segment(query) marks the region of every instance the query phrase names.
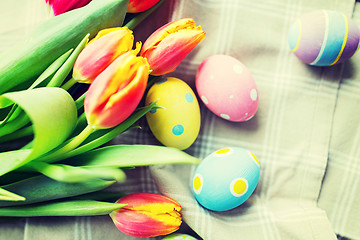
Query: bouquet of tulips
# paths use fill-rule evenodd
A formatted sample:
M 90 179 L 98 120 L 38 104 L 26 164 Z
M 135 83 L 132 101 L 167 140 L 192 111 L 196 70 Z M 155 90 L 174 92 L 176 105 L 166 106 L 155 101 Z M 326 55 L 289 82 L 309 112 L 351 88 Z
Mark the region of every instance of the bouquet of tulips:
M 183 19 L 167 24 L 154 32 L 143 44 L 139 42 L 134 45 L 133 29 L 160 4 L 159 0 L 147 1 L 110 0 L 76 1 L 45 1 L 52 6 L 55 16 L 43 24 L 27 39 L 4 54 L 0 62 L 0 185 L 0 217 L 63 216 L 82 216 L 110 214 L 116 226 L 125 233 L 134 236 L 154 236 L 167 234 L 178 229 L 181 223 L 180 204 L 165 196 L 148 193 L 139 193 L 127 195 L 113 202 L 107 200 L 120 197 L 118 193 L 110 194 L 104 190 L 116 182 L 124 182 L 126 178 L 123 168 L 161 164 L 198 164 L 197 159 L 177 149 L 159 146 L 143 145 L 103 145 L 126 130 L 137 127 L 136 122 L 149 111 L 160 107 L 153 103 L 147 106 L 139 106 L 149 84 L 149 75 L 159 76 L 173 71 L 188 53 L 204 38 L 205 34 L 199 26 L 191 19 Z M 79 86 L 86 86 L 84 91 L 79 91 Z M 130 19 L 126 19 L 128 13 L 132 14 Z

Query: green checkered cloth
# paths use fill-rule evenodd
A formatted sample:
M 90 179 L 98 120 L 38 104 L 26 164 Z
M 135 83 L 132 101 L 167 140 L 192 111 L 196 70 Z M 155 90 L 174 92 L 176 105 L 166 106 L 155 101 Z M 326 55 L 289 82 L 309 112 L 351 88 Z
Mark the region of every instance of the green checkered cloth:
M 202 26 L 207 35 L 204 41 L 192 51 L 174 72 L 167 75 L 183 79 L 195 90 L 195 76 L 198 66 L 206 57 L 216 54 L 225 54 L 235 57 L 248 67 L 257 85 L 259 93 L 259 108 L 255 117 L 246 122 L 238 123 L 230 122 L 216 116 L 200 102 L 201 114 L 201 131 L 196 141 L 186 152 L 202 159 L 217 149 L 234 146 L 244 147 L 254 153 L 261 165 L 260 179 L 256 190 L 244 204 L 232 210 L 224 212 L 214 212 L 206 210 L 197 203 L 192 193 L 192 179 L 196 166 L 171 165 L 148 168 L 144 167 L 127 171 L 127 183 L 111 186 L 112 190 L 128 193 L 135 192 L 158 192 L 173 198 L 182 205 L 183 220 L 202 238 L 208 240 L 261 239 L 267 240 L 290 239 L 308 239 L 330 240 L 341 236 L 360 240 L 360 121 L 360 54 L 345 63 L 329 67 L 311 67 L 300 62 L 290 51 L 287 41 L 288 30 L 297 17 L 309 11 L 323 9 L 337 10 L 352 18 L 360 26 L 360 4 L 353 0 L 271 0 L 267 1 L 253 0 L 167 0 L 158 10 L 134 31 L 136 40 L 144 41 L 155 29 L 170 21 L 187 17 L 194 18 L 196 23 Z M 117 230 L 108 216 L 99 217 L 27 218 L 18 222 L 0 224 L 0 240 L 11 239 L 17 240 L 68 239 L 116 239 L 129 240 L 138 238 L 126 236 Z M 42 0 L 0 0 L 0 52 L 14 44 L 40 22 L 50 17 Z M 117 137 L 112 143 L 141 144 L 160 144 L 153 136 L 144 119 L 139 122 L 143 129 L 133 129 Z

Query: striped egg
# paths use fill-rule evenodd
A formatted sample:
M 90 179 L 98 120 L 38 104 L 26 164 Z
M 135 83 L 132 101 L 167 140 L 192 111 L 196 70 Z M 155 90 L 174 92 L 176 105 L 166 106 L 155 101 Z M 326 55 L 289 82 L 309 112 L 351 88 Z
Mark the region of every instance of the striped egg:
M 288 34 L 288 40 L 291 51 L 303 62 L 314 66 L 330 66 L 345 61 L 354 55 L 359 46 L 360 31 L 356 24 L 350 19 L 342 13 L 334 11 L 324 10 L 320 10 L 308 13 L 299 18 L 291 27 Z

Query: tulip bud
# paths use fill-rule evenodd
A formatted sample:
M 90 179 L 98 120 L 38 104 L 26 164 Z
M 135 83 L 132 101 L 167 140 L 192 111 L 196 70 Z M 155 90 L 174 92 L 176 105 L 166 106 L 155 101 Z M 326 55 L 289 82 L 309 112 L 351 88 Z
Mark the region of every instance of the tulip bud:
M 134 37 L 131 30 L 126 27 L 119 27 L 117 28 L 112 28 L 106 29 L 99 31 L 96 37 L 89 42 L 87 46 L 83 49 L 77 58 L 74 65 L 73 73 L 73 77 L 76 81 L 84 83 L 90 83 L 113 61 L 119 56 L 133 48 Z
M 134 193 L 121 198 L 116 203 L 127 204 L 127 205 L 120 209 L 112 212 L 110 215 L 114 223 L 119 230 L 128 235 L 136 237 L 151 237 L 169 234 L 179 229 L 181 222 L 181 216 L 179 212 L 181 209 L 181 205 L 174 200 L 163 195 L 148 193 Z
M 89 125 L 96 129 L 109 128 L 116 126 L 126 119 L 135 110 L 141 99 L 145 91 L 148 78 L 149 66 L 145 58 L 135 56 L 139 50 L 134 50 L 126 53 L 117 58 L 102 72 L 97 76 L 90 86 L 85 97 L 84 106 L 85 113 Z M 139 44 L 137 48 L 141 48 Z
M 145 42 L 141 51 L 140 55 L 146 58 L 149 62 L 152 75 L 162 75 L 174 71 L 180 63 L 190 52 L 199 43 L 204 39 L 205 33 L 200 26 L 196 26 L 194 20 L 189 18 L 185 19 L 181 19 L 167 24 L 160 28 L 150 35 L 150 36 Z
M 127 10 L 128 13 L 137 13 L 148 10 L 150 8 L 154 6 L 160 0 L 129 0 L 129 2 Z
M 58 15 L 64 13 L 68 11 L 82 7 L 88 4 L 91 0 L 46 0 L 46 3 L 51 6 L 51 7 L 53 11 L 54 15 Z

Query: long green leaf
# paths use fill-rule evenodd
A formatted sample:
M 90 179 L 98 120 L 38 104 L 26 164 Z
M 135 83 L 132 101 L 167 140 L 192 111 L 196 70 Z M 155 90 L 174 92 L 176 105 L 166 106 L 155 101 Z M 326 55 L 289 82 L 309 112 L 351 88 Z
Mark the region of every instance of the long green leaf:
M 70 72 L 78 56 L 83 49 L 86 45 L 88 43 L 90 34 L 87 34 L 78 45 L 70 56 L 55 74 L 48 84 L 47 87 L 57 87 L 61 86 L 67 76 Z
M 85 182 L 98 179 L 115 180 L 118 182 L 122 182 L 125 181 L 126 177 L 125 173 L 121 169 L 109 167 L 87 168 L 82 166 L 76 167 L 68 165 L 60 164 L 48 164 L 43 162 L 33 161 L 28 163 L 36 170 L 52 179 L 62 182 L 67 182 L 71 183 L 78 182 Z
M 51 216 L 85 216 L 102 215 L 106 215 L 110 213 L 115 210 L 119 209 L 125 206 L 125 204 L 121 204 L 104 202 L 89 200 L 73 200 L 75 201 L 51 202 L 46 202 L 39 204 L 33 204 L 21 206 L 4 207 L 0 207 L 0 216 L 17 217 L 28 217 Z
M 5 200 L 6 201 L 24 201 L 25 199 L 25 198 L 19 195 L 9 191 L 2 188 L 0 188 L 0 200 L 1 200 L 0 202 Z
M 70 95 L 64 90 L 60 88 L 52 88 L 47 87 L 3 94 L 0 98 L 6 98 L 11 100 L 22 108 L 27 114 L 32 121 L 34 132 L 34 141 L 31 149 L 27 149 L 0 153 L 0 176 L 18 167 L 19 167 L 53 149 L 65 141 L 73 131 L 77 120 L 77 113 L 74 101 Z
M 47 162 L 52 163 L 71 157 L 84 153 L 102 145 L 108 142 L 118 135 L 130 128 L 131 128 L 133 124 L 148 112 L 155 108 L 159 108 L 156 106 L 156 102 L 142 108 L 137 109 L 132 115 L 123 122 L 116 127 L 111 129 L 107 129 L 101 130 L 96 131 L 92 134 L 90 136 L 84 143 L 77 148 L 73 150 L 63 154 L 63 155 L 59 157 L 43 160 Z
M 112 145 L 90 151 L 66 160 L 67 163 L 75 165 L 91 167 L 120 167 L 143 166 L 153 165 L 174 164 L 198 164 L 200 160 L 182 151 L 175 148 L 151 145 Z
M 27 125 L 30 121 L 29 117 L 24 113 L 21 113 L 20 116 L 19 116 L 12 121 L 9 121 L 5 120 L 6 122 L 6 124 L 0 128 L 0 137 L 2 137 L 4 136 L 12 133 Z
M 51 64 L 50 65 L 33 83 L 28 89 L 32 89 L 38 86 L 56 72 L 63 64 L 66 61 L 73 50 L 71 49 L 62 55 Z M 19 115 L 22 114 L 22 120 L 24 114 L 22 110 L 16 105 L 13 105 L 12 109 L 11 110 L 3 121 L 0 122 L 0 128 L 4 125 L 9 121 L 15 118 Z M 8 127 L 7 132 L 11 133 L 17 130 L 26 125 L 27 122 L 22 124 L 20 123 L 10 123 L 13 125 L 12 127 Z M 6 135 L 5 133 L 1 134 L 0 132 L 0 135 Z M 18 128 L 14 129 L 14 125 Z M 10 100 L 6 99 L 5 102 Z M 8 104 L 12 103 L 11 100 Z
M 0 201 L 0 207 L 9 206 L 29 204 L 70 197 L 89 193 L 101 190 L 106 188 L 116 182 L 114 181 L 109 181 L 98 179 L 93 179 L 85 182 L 77 183 L 70 183 L 60 182 L 47 177 L 42 175 L 33 177 L 27 179 L 3 186 L 3 190 L 15 193 L 22 196 L 26 198 L 23 202 L 4 201 Z
M 64 63 L 69 57 L 73 49 L 70 49 L 70 50 L 66 52 L 53 62 L 33 83 L 29 88 L 30 89 L 34 88 L 40 84 L 45 80 L 54 74 Z
M 121 26 L 125 16 L 128 3 L 128 0 L 93 0 L 91 3 L 84 7 L 51 18 L 43 23 L 24 40 L 7 51 L 0 57 L 0 93 L 4 93 L 17 86 L 23 83 L 28 83 L 38 76 L 45 70 L 47 66 L 64 53 L 70 49 L 75 47 L 87 33 L 91 34 L 90 38 L 96 35 L 101 29 Z

